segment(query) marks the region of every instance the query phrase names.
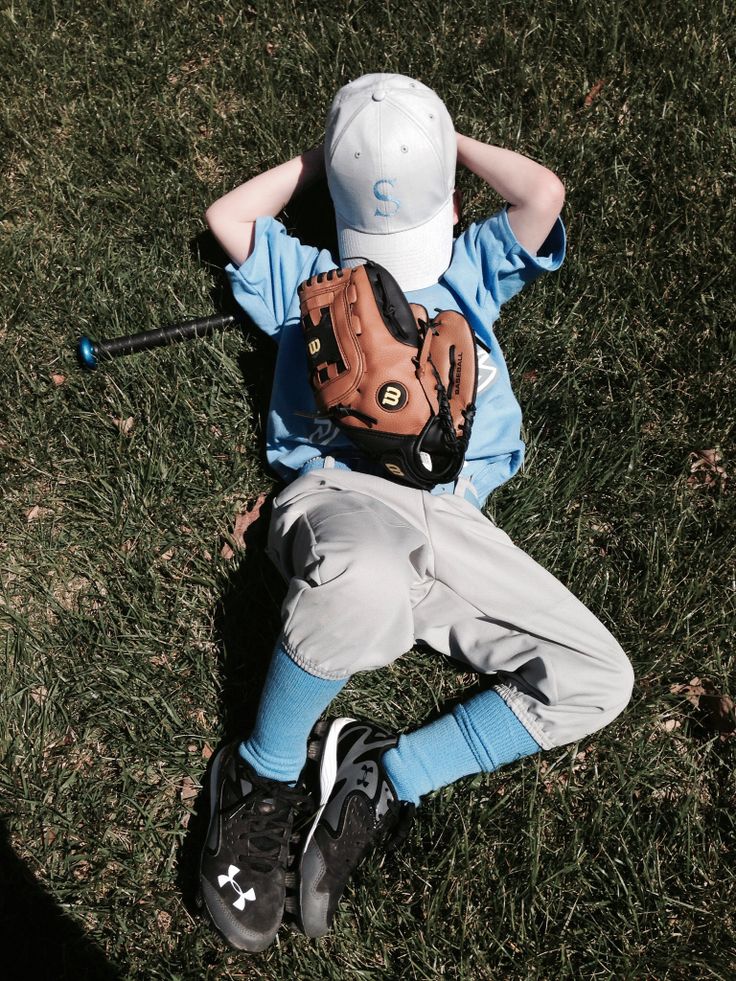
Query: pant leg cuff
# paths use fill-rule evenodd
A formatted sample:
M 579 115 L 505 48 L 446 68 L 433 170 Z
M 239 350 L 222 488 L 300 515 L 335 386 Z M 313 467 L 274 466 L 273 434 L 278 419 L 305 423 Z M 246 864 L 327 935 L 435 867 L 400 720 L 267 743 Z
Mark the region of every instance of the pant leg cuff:
M 557 745 L 543 731 L 536 720 L 531 717 L 527 710 L 523 700 L 523 696 L 514 687 L 504 684 L 499 684 L 493 688 L 508 706 L 517 718 L 543 750 L 548 750 Z

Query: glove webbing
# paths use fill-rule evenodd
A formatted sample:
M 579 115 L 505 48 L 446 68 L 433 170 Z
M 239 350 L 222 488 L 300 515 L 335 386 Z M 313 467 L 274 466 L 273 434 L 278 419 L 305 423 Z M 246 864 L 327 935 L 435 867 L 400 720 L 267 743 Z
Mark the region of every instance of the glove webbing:
M 458 436 L 455 431 L 455 425 L 446 388 L 430 354 L 427 360 L 432 369 L 436 383 L 435 387 L 438 399 L 438 416 L 442 430 L 444 444 L 452 450 L 459 446 L 463 447 L 463 456 L 469 442 L 470 433 L 475 413 L 475 404 L 471 402 L 466 409 L 461 410 L 464 422 L 460 428 L 463 435 Z M 456 366 L 455 355 L 455 345 L 449 348 L 450 366 L 448 380 L 450 391 L 453 386 Z M 433 320 L 423 326 L 438 332 Z

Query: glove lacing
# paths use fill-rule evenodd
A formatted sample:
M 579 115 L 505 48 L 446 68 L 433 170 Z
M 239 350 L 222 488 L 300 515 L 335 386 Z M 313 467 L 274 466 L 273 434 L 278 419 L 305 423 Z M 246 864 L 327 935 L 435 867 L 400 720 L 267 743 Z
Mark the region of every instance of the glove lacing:
M 435 378 L 435 388 L 438 400 L 438 417 L 442 432 L 443 441 L 448 450 L 454 453 L 460 449 L 464 455 L 468 445 L 475 412 L 475 404 L 471 403 L 460 411 L 464 420 L 460 427 L 461 436 L 456 433 L 447 389 L 452 390 L 456 365 L 455 356 L 455 346 L 451 345 L 449 352 L 450 362 L 447 388 L 443 382 L 441 376 L 430 354 L 427 359 L 428 363 L 431 367 Z M 420 320 L 420 324 L 426 337 L 426 331 L 430 329 L 437 335 L 439 331 L 434 320 L 427 322 Z

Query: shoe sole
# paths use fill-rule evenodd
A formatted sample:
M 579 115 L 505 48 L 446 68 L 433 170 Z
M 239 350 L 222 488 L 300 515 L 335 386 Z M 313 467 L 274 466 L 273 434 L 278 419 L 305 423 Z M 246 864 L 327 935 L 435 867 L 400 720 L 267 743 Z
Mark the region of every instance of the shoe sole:
M 222 762 L 227 750 L 226 746 L 215 755 L 212 765 L 209 782 L 209 796 L 210 810 L 207 831 L 207 835 L 205 841 L 205 848 L 209 848 L 208 842 L 212 823 L 217 807 L 218 793 L 217 794 L 219 777 L 222 767 Z M 219 833 L 218 835 L 217 847 L 219 847 Z

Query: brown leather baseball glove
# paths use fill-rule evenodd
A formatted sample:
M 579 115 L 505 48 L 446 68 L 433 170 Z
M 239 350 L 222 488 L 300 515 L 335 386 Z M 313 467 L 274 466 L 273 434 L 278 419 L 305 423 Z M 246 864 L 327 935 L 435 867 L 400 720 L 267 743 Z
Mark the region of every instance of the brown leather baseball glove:
M 363 451 L 380 461 L 386 476 L 423 489 L 454 480 L 462 467 L 474 417 L 477 380 L 477 359 L 473 332 L 464 317 L 453 311 L 440 311 L 431 319 L 424 307 L 409 303 L 392 276 L 377 263 L 367 262 L 363 266 L 320 273 L 300 285 L 298 292 L 311 379 L 319 414 L 336 422 Z

